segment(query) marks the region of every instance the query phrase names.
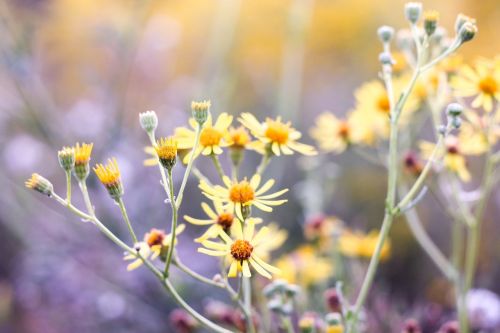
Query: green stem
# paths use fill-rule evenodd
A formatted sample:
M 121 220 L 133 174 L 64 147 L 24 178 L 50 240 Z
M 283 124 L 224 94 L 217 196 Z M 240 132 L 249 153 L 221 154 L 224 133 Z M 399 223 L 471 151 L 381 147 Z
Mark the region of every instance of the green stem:
M 248 313 L 247 321 L 247 325 L 249 332 L 254 333 L 255 331 L 255 326 L 254 328 L 251 312 L 252 314 L 251 297 L 251 282 L 250 278 L 242 277 L 243 298 L 243 302 L 247 313 Z
M 130 221 L 124 204 L 122 198 L 120 198 L 117 203 L 118 203 L 119 206 L 123 217 L 125 221 L 128 228 L 130 234 L 133 240 L 134 244 L 138 243 L 138 240 L 136 235 L 134 231 Z
M 66 171 L 66 188 L 67 192 L 66 197 L 67 204 L 70 205 L 71 203 L 71 171 Z
M 263 171 L 264 172 L 270 161 L 271 157 L 270 153 L 266 151 L 262 157 L 261 161 L 259 165 L 256 170 L 256 174 L 262 175 Z
M 181 262 L 180 259 L 175 256 L 174 255 L 173 264 L 176 266 L 182 271 L 189 275 L 193 278 L 203 283 L 217 287 L 221 288 L 226 289 L 226 286 L 222 283 L 216 282 L 213 280 L 203 276 L 199 274 L 192 270 Z
M 220 161 L 217 154 L 212 153 L 210 156 L 213 162 L 218 174 L 222 181 L 225 175 L 225 174 L 220 163 Z
M 85 180 L 83 180 L 78 182 L 84 201 L 87 211 L 90 216 L 95 217 L 95 212 L 92 204 L 90 198 L 86 184 Z
M 166 262 L 164 272 L 164 277 L 168 277 L 169 273 L 169 269 L 174 251 L 176 236 L 176 231 L 178 219 L 178 208 L 175 202 L 171 201 L 172 212 L 171 233 L 171 241 L 168 250 Z M 172 170 L 167 170 L 168 176 L 168 180 L 170 193 L 170 197 L 174 199 L 174 190 L 173 185 Z
M 202 125 L 198 124 L 196 131 L 195 141 L 192 149 L 190 158 L 184 174 L 180 189 L 179 190 L 176 201 L 175 200 L 175 205 L 179 208 L 182 202 L 184 190 L 193 165 L 194 160 L 194 156 L 199 144 L 202 127 Z M 171 199 L 174 200 L 174 198 Z

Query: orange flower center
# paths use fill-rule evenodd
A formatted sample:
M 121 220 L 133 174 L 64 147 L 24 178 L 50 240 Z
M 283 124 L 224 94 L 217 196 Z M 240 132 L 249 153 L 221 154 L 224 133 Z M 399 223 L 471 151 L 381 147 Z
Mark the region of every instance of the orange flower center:
M 487 76 L 483 78 L 482 78 L 479 83 L 479 89 L 484 93 L 490 95 L 492 95 L 496 93 L 498 89 L 498 84 L 496 80 L 492 77 L 491 76 Z
M 244 148 L 250 141 L 250 137 L 248 133 L 243 127 L 240 127 L 236 129 L 232 129 L 230 132 L 230 135 L 232 142 L 233 147 L 238 148 Z
M 267 124 L 267 128 L 265 132 L 265 136 L 271 140 L 272 142 L 276 142 L 280 144 L 284 144 L 287 143 L 290 132 L 290 126 L 289 124 L 285 124 L 277 120 L 272 120 L 268 119 L 266 122 Z
M 225 212 L 226 213 L 222 213 L 218 216 L 217 223 L 219 225 L 225 230 L 228 230 L 231 226 L 233 222 L 234 218 L 233 214 Z
M 230 199 L 232 202 L 241 203 L 243 204 L 251 201 L 255 198 L 254 190 L 250 185 L 248 181 L 245 180 L 235 184 L 230 188 L 229 195 Z
M 151 247 L 155 245 L 160 245 L 162 244 L 165 237 L 165 233 L 161 230 L 156 229 L 152 229 L 149 233 L 146 234 L 145 239 L 145 240 L 149 247 Z
M 347 140 L 348 139 L 350 130 L 348 125 L 347 122 L 344 121 L 339 124 L 338 133 L 338 135 L 345 140 Z
M 248 241 L 244 240 L 236 240 L 231 246 L 230 251 L 233 258 L 240 261 L 247 260 L 250 258 L 253 250 L 253 247 Z
M 212 127 L 207 127 L 202 130 L 200 137 L 200 144 L 205 147 L 219 145 L 220 142 L 223 136 L 220 132 Z
M 377 101 L 377 106 L 378 110 L 385 113 L 389 113 L 390 111 L 390 102 L 388 96 L 385 94 L 379 97 Z

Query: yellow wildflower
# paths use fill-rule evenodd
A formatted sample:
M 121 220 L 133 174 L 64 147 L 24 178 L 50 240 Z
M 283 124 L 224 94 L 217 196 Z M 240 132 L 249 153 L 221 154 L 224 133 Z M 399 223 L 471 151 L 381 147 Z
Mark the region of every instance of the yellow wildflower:
M 257 248 L 262 245 L 263 241 L 266 240 L 266 235 L 269 231 L 268 227 L 263 227 L 256 234 L 254 222 L 250 221 L 245 224 L 244 231 L 241 223 L 236 223 L 231 237 L 223 231 L 219 233 L 224 243 L 220 243 L 208 240 L 202 242 L 203 247 L 198 248 L 199 252 L 212 256 L 227 257 L 230 263 L 229 268 L 228 277 L 237 277 L 238 273 L 242 273 L 244 277 L 251 277 L 250 265 L 260 274 L 265 277 L 271 279 L 273 274 L 280 274 L 280 270 L 264 261 L 257 255 Z
M 378 231 L 372 231 L 368 234 L 364 234 L 357 232 L 346 231 L 339 237 L 339 249 L 342 254 L 349 257 L 358 257 L 371 258 L 375 250 L 379 235 Z M 387 259 L 390 254 L 390 241 L 386 240 L 382 248 L 381 254 L 380 256 L 381 260 Z
M 354 139 L 353 136 L 353 132 L 356 128 L 352 121 L 339 119 L 333 113 L 325 112 L 318 116 L 315 122 L 315 126 L 310 131 L 311 137 L 317 141 L 319 148 L 325 152 L 329 152 L 342 153 Z
M 230 145 L 224 140 L 227 136 L 228 129 L 234 118 L 226 113 L 222 113 L 218 117 L 214 125 L 210 114 L 201 131 L 199 144 L 197 150 L 189 153 L 184 157 L 183 162 L 187 163 L 189 160 L 192 153 L 196 158 L 199 154 L 206 155 L 214 154 L 218 155 L 223 153 L 222 148 Z M 175 130 L 175 139 L 177 140 L 179 149 L 192 149 L 195 143 L 196 135 L 195 131 L 198 126 L 198 124 L 194 118 L 190 118 L 189 123 L 193 130 L 184 127 L 180 127 Z
M 108 191 L 108 192 L 113 199 L 118 200 L 123 194 L 123 187 L 121 182 L 120 171 L 117 163 L 116 158 L 108 159 L 108 163 L 106 165 L 98 164 L 93 168 L 98 178 Z
M 239 219 L 243 221 L 246 214 L 242 210 L 254 206 L 266 212 L 272 212 L 271 206 L 278 206 L 288 201 L 286 199 L 280 200 L 272 200 L 289 191 L 287 188 L 274 193 L 265 195 L 266 192 L 274 185 L 275 181 L 271 179 L 266 182 L 259 188 L 261 181 L 261 176 L 256 174 L 248 181 L 245 177 L 242 181 L 232 180 L 225 176 L 222 178 L 225 186 L 215 185 L 210 185 L 201 180 L 199 186 L 205 196 L 214 201 L 226 204 L 229 211 L 234 211 Z
M 31 177 L 31 178 L 26 181 L 25 180 L 25 185 L 27 188 L 35 190 L 41 193 L 46 195 L 51 196 L 53 192 L 53 186 L 50 181 L 40 175 L 36 173 L 33 173 Z
M 301 138 L 302 134 L 291 126 L 291 122 L 283 123 L 280 116 L 275 119 L 266 118 L 266 121 L 262 123 L 258 121 L 256 117 L 249 113 L 243 113 L 238 120 L 258 139 L 251 147 L 263 155 L 268 148 L 275 155 L 279 157 L 282 153 L 286 155 L 290 155 L 294 153 L 294 151 L 306 155 L 315 155 L 316 151 L 312 146 L 297 142 L 297 140 Z
M 235 219 L 233 212 L 224 207 L 222 203 L 216 201 L 214 204 L 215 211 L 206 203 L 204 201 L 201 205 L 203 210 L 208 217 L 208 219 L 196 219 L 186 215 L 183 218 L 188 222 L 195 225 L 212 225 L 205 231 L 206 232 L 194 241 L 201 242 L 210 238 L 218 237 L 219 234 L 222 230 L 230 235 L 232 234 L 232 230 L 239 221 Z M 255 218 L 249 218 L 248 221 L 252 221 L 256 224 L 261 223 L 263 219 Z
M 154 148 L 159 160 L 164 167 L 170 170 L 172 169 L 176 162 L 177 152 L 177 142 L 172 138 L 161 138 L 157 143 L 157 144 Z
M 500 66 L 497 62 L 481 59 L 476 61 L 473 67 L 467 65 L 463 66 L 457 75 L 452 81 L 452 86 L 457 96 L 464 97 L 475 97 L 470 105 L 475 108 L 484 108 L 485 111 L 490 112 L 494 106 L 494 102 L 500 100 Z
M 251 142 L 251 138 L 248 132 L 243 126 L 240 126 L 236 128 L 230 127 L 232 128 L 230 128 L 226 139 L 230 147 L 234 149 L 244 149 Z
M 83 181 L 87 178 L 90 171 L 89 164 L 91 154 L 93 146 L 93 143 L 88 144 L 84 143 L 80 144 L 76 143 L 74 150 L 75 158 L 75 162 L 73 171 L 75 176 L 79 181 Z

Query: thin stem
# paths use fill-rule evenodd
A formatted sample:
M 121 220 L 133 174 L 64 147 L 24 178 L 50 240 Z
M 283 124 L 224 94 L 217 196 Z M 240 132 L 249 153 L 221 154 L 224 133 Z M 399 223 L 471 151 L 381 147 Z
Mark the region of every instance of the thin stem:
M 117 202 L 119 206 L 123 217 L 125 221 L 128 228 L 130 234 L 133 240 L 134 244 L 138 242 L 137 236 L 136 235 L 134 231 L 130 221 L 122 198 L 120 198 Z
M 161 175 L 162 185 L 164 189 L 168 199 L 171 201 L 174 199 L 171 197 L 169 189 L 167 185 L 167 180 L 165 172 L 165 170 L 161 164 L 161 163 L 158 162 L 158 164 L 159 170 Z M 153 131 L 149 132 L 148 131 L 148 136 L 153 147 L 154 148 L 156 144 L 155 137 L 155 135 Z
M 226 285 L 222 283 L 216 282 L 213 280 L 203 276 L 190 269 L 190 268 L 183 264 L 178 257 L 174 256 L 173 263 L 174 265 L 184 272 L 189 275 L 193 278 L 203 283 L 217 287 L 221 288 L 226 289 Z
M 176 231 L 178 219 L 178 208 L 175 202 L 171 201 L 172 212 L 171 233 L 171 241 L 168 250 L 166 262 L 164 272 L 164 276 L 168 278 L 169 272 L 169 268 L 171 263 L 174 250 L 175 243 L 176 237 Z M 172 170 L 167 170 L 168 176 L 168 180 L 170 193 L 170 197 L 174 199 L 174 190 L 173 185 Z
M 72 195 L 71 188 L 71 171 L 66 171 L 66 189 L 67 191 L 66 196 L 66 200 L 69 206 L 70 203 L 71 205 L 71 193 Z
M 78 182 L 84 201 L 87 211 L 90 216 L 95 217 L 95 212 L 92 204 L 90 198 L 86 184 L 85 180 Z
M 250 278 L 242 277 L 243 297 L 243 301 L 246 311 L 248 314 L 247 320 L 247 324 L 249 331 L 250 332 L 254 333 L 255 332 L 255 328 L 253 324 L 251 313 L 252 313 L 251 298 L 251 282 Z
M 196 130 L 196 133 L 194 145 L 192 149 L 190 158 L 185 171 L 181 185 L 181 186 L 178 193 L 177 198 L 175 203 L 178 209 L 180 207 L 183 197 L 183 193 L 190 173 L 193 165 L 195 153 L 197 149 L 199 144 L 202 127 L 202 125 L 198 124 L 198 126 Z
M 225 175 L 225 174 L 220 163 L 219 156 L 213 153 L 210 156 L 213 162 L 218 174 L 222 181 Z
M 259 165 L 256 170 L 256 174 L 262 175 L 269 163 L 271 158 L 270 153 L 266 151 L 262 157 L 261 161 Z

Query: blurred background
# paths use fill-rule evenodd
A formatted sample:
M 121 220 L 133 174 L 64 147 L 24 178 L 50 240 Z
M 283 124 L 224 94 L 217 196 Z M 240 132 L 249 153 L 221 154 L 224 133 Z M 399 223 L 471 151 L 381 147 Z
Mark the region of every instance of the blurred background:
M 190 100 L 211 98 L 214 113 L 252 112 L 259 117 L 282 115 L 285 120 L 292 120 L 298 129 L 307 133 L 316 115 L 326 109 L 342 115 L 354 105 L 353 90 L 363 82 L 377 76 L 380 47 L 375 31 L 381 24 L 404 27 L 403 0 L 105 0 L 1 0 L 0 9 L 0 217 L 0 332 L 38 333 L 79 332 L 173 332 L 168 315 L 175 306 L 146 269 L 127 274 L 120 250 L 89 225 L 82 223 L 48 199 L 24 189 L 23 181 L 36 171 L 52 181 L 57 192 L 64 192 L 64 175 L 57 163 L 57 150 L 78 141 L 94 142 L 93 163 L 116 156 L 121 166 L 126 193 L 124 199 L 139 235 L 154 227 L 167 229 L 169 218 L 156 168 L 143 167 L 147 138 L 138 123 L 138 112 L 155 109 L 160 119 L 158 135 L 166 136 L 188 120 Z M 351 227 L 367 231 L 379 227 L 384 207 L 381 189 L 385 187 L 385 172 L 348 153 L 327 159 L 320 174 L 297 156 L 280 159 L 266 172 L 292 191 L 288 207 L 276 209 L 272 219 L 289 231 L 289 238 L 278 254 L 292 250 L 302 240 L 302 225 L 309 216 L 320 213 L 336 215 Z M 395 331 L 405 317 L 416 316 L 431 321 L 446 312 L 448 285 L 414 241 L 404 223 L 397 223 L 391 237 L 396 252 L 384 263 L 375 284 L 377 293 L 371 306 Z M 442 24 L 450 30 L 459 11 L 478 19 L 478 37 L 459 51 L 467 58 L 499 55 L 500 7 L 498 0 L 423 0 L 425 8 L 439 10 Z M 500 199 L 495 197 L 489 207 L 477 281 L 478 286 L 500 293 L 500 246 L 497 240 Z M 129 239 L 118 210 L 94 177 L 89 177 L 89 188 L 99 216 L 117 235 Z M 200 260 L 191 238 L 200 234 L 200 229 L 190 225 L 180 239 L 179 252 L 187 265 L 209 276 L 216 271 L 212 261 Z M 432 204 L 423 217 L 434 239 L 447 253 L 449 221 Z M 176 284 L 197 310 L 208 304 L 204 295 L 225 298 L 178 274 Z M 185 205 L 182 213 L 201 217 L 200 195 L 192 179 L 187 194 L 195 204 Z M 323 197 L 314 190 L 314 177 L 328 180 L 328 195 Z M 252 172 L 259 158 L 249 153 L 245 165 L 247 175 Z M 200 158 L 199 167 L 211 177 L 216 176 L 213 166 Z M 84 206 L 75 189 L 75 203 Z M 306 201 L 296 193 L 308 194 Z M 375 326 L 373 332 L 385 332 Z

